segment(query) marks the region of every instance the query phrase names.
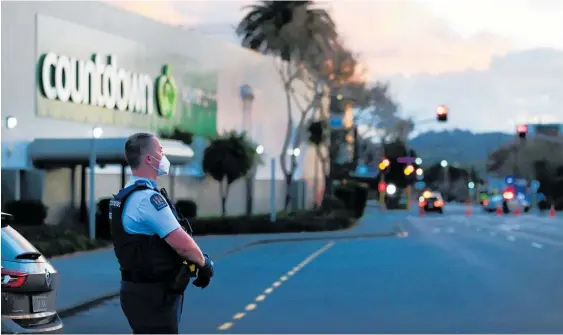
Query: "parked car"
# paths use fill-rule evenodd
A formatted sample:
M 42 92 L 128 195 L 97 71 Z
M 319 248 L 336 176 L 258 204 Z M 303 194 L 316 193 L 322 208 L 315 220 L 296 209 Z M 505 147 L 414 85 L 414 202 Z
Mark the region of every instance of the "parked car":
M 445 203 L 443 198 L 440 192 L 424 191 L 419 200 L 419 207 L 423 207 L 425 212 L 437 212 L 443 214 L 444 203 Z
M 1 294 L 2 298 L 1 307 L 1 333 L 62 333 L 63 323 L 56 312 L 56 292 L 58 281 L 58 273 L 45 257 L 27 240 L 9 224 L 13 224 L 13 216 L 1 212 Z

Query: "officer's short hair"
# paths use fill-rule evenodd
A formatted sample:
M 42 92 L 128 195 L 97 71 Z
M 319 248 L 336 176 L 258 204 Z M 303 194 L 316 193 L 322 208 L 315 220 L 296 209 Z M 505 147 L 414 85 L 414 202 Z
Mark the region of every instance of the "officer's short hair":
M 139 167 L 141 163 L 141 159 L 144 154 L 151 153 L 153 144 L 152 140 L 154 135 L 147 133 L 137 133 L 130 136 L 126 142 L 125 147 L 125 158 L 131 169 L 135 169 Z

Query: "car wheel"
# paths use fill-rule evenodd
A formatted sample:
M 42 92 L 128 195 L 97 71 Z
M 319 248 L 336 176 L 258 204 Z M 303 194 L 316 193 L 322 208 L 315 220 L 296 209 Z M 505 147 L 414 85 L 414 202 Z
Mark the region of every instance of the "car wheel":
M 441 214 L 443 214 L 443 210 L 441 207 L 438 212 Z
M 528 206 L 524 208 L 524 212 L 527 213 L 530 211 L 530 206 Z

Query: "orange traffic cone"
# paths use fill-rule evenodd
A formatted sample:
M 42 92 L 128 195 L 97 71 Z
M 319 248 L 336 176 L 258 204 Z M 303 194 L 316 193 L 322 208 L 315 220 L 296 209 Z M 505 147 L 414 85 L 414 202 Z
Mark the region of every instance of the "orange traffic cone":
M 496 211 L 496 215 L 499 216 L 503 215 L 502 214 L 502 209 L 500 205 L 497 205 Z
M 551 217 L 555 217 L 555 209 L 553 204 L 550 209 L 549 216 Z
M 471 216 L 472 212 L 471 211 L 471 207 L 469 206 L 467 207 L 465 212 L 466 216 Z
M 520 209 L 518 205 L 515 210 L 515 213 L 513 213 L 517 216 L 520 215 Z

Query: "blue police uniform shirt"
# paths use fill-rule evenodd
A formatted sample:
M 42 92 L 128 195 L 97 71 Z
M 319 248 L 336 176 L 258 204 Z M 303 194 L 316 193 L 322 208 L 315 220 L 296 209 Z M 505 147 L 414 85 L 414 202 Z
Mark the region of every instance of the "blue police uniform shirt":
M 151 189 L 136 191 L 132 194 L 127 201 L 123 210 L 122 224 L 125 231 L 130 234 L 138 234 L 151 235 L 158 234 L 159 237 L 164 238 L 173 231 L 181 227 L 168 204 L 162 195 L 157 191 L 157 185 L 156 181 L 146 178 L 132 176 L 125 187 L 127 187 L 139 182 L 146 183 Z

